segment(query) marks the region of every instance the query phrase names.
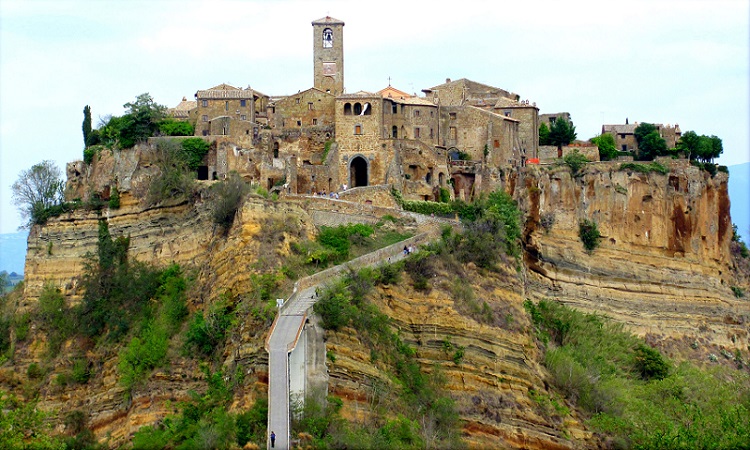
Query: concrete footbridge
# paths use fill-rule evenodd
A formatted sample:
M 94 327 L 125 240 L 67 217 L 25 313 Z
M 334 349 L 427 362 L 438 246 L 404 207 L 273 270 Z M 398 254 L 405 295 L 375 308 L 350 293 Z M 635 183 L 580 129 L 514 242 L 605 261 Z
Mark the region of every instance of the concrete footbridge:
M 268 433 L 275 433 L 275 449 L 286 450 L 291 448 L 290 424 L 291 414 L 290 405 L 294 398 L 304 399 L 307 392 L 308 364 L 312 351 L 306 343 L 311 339 L 304 339 L 309 326 L 308 315 L 312 313 L 311 309 L 317 300 L 316 288 L 322 290 L 325 284 L 351 270 L 355 270 L 384 263 L 393 263 L 405 257 L 403 250 L 405 246 L 418 246 L 435 239 L 439 234 L 436 226 L 435 229 L 367 254 L 345 263 L 296 281 L 293 293 L 280 307 L 266 342 L 265 347 L 269 354 Z M 266 444 L 270 449 L 270 438 Z

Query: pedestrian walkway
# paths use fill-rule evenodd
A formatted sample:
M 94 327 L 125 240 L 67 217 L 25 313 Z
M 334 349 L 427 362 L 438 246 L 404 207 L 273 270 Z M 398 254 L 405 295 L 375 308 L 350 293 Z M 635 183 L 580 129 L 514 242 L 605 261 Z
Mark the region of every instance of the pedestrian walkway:
M 403 251 L 404 246 L 418 245 L 428 242 L 438 235 L 437 229 L 435 229 L 357 258 L 353 260 L 299 280 L 295 284 L 294 294 L 281 306 L 273 324 L 266 343 L 266 349 L 269 353 L 269 374 L 268 433 L 275 432 L 275 449 L 286 450 L 290 449 L 290 397 L 289 354 L 296 346 L 306 320 L 308 312 L 318 299 L 316 289 L 324 287 L 325 283 L 342 275 L 349 269 L 355 270 L 384 263 L 394 263 L 406 256 Z M 270 449 L 270 439 L 267 444 Z

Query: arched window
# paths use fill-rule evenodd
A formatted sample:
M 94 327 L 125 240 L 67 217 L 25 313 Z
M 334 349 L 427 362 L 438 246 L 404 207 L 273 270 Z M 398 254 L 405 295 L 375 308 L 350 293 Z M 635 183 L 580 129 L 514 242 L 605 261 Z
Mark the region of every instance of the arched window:
M 364 115 L 371 115 L 371 107 L 370 103 L 365 103 L 364 105 L 364 109 L 362 113 Z
M 326 27 L 323 31 L 322 38 L 323 47 L 326 48 L 332 48 L 333 46 L 333 33 L 331 29 Z
M 349 103 L 345 103 L 344 106 L 344 115 L 352 115 L 352 105 Z
M 362 112 L 362 105 L 358 102 L 354 104 L 354 108 L 353 111 L 354 115 L 360 115 Z
M 279 156 L 279 144 L 278 142 L 274 142 L 273 149 L 273 156 L 274 158 L 278 158 Z

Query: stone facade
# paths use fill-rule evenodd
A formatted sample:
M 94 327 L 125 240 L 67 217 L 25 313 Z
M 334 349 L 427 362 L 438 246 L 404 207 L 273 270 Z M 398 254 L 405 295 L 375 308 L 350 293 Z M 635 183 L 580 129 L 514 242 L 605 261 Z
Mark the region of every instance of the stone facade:
M 222 179 L 231 171 L 237 171 L 246 179 L 271 189 L 283 182 L 286 192 L 304 194 L 358 187 L 388 185 L 400 189 L 406 199 L 435 200 L 452 179 L 454 196 L 471 195 L 482 178 L 477 171 L 495 171 L 520 166 L 537 155 L 539 116 L 537 106 L 508 91 L 466 79 L 452 81 L 424 90 L 424 97 L 409 94 L 390 85 L 377 92 L 344 93 L 343 22 L 329 17 L 313 21 L 313 87 L 291 95 L 271 97 L 249 87 L 244 89 L 224 84 L 196 92 L 194 106 L 184 102 L 175 111 L 189 110 L 188 117 L 196 126 L 194 135 L 203 137 L 213 144 L 205 162 L 205 179 Z M 468 155 L 472 163 L 457 163 L 458 155 Z M 490 185 L 477 187 L 483 191 L 494 189 Z
M 344 64 L 343 41 L 343 30 L 344 22 L 327 16 L 326 17 L 312 22 L 313 27 L 314 79 L 314 87 L 337 96 L 344 92 Z
M 602 125 L 602 134 L 607 133 L 611 134 L 615 139 L 616 148 L 621 151 L 637 152 L 638 148 L 637 142 L 634 135 L 635 130 L 639 124 L 638 122 L 631 124 L 626 121 L 626 124 L 610 125 Z M 673 125 L 653 124 L 657 129 L 660 135 L 665 141 L 668 148 L 674 148 L 679 140 L 682 134 L 678 124 Z

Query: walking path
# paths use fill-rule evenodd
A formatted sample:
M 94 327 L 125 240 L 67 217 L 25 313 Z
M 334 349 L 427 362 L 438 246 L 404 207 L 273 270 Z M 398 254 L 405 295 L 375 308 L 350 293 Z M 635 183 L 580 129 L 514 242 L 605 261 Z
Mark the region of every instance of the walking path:
M 304 326 L 308 311 L 317 301 L 316 288 L 346 272 L 350 268 L 356 270 L 368 266 L 373 266 L 387 261 L 393 263 L 404 258 L 403 247 L 411 245 L 418 245 L 428 242 L 438 235 L 437 226 L 435 229 L 384 248 L 372 252 L 345 263 L 301 279 L 295 283 L 294 293 L 281 307 L 273 324 L 266 343 L 266 349 L 269 353 L 269 390 L 268 413 L 268 433 L 275 432 L 275 449 L 286 450 L 290 449 L 290 395 L 289 354 L 296 346 Z

